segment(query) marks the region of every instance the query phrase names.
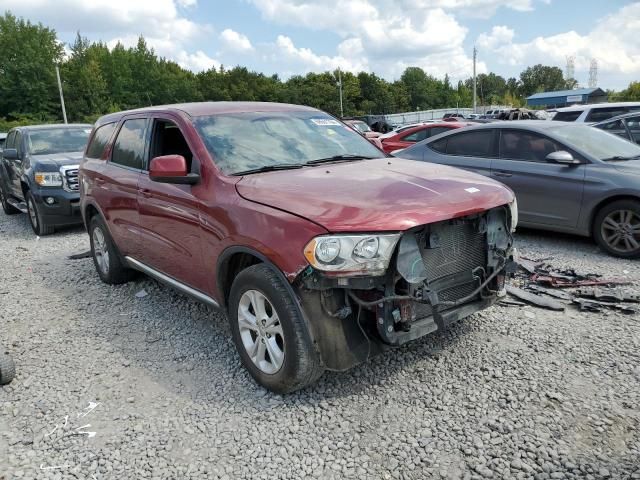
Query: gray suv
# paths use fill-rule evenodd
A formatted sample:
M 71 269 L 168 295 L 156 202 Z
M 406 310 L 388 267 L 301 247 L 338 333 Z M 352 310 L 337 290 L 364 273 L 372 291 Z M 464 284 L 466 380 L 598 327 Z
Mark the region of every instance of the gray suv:
M 516 123 L 499 122 L 456 130 L 438 135 L 398 152 L 399 157 L 454 166 L 482 174 L 502 182 L 515 192 L 519 207 L 519 225 L 533 228 L 592 236 L 603 249 L 613 255 L 626 258 L 640 258 L 640 147 L 617 136 L 583 124 L 541 121 L 521 121 Z M 470 187 L 482 191 L 483 185 L 475 185 Z

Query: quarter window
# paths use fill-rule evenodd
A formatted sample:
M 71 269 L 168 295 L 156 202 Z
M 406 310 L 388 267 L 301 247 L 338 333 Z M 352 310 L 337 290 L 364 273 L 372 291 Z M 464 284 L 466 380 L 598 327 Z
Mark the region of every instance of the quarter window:
M 112 153 L 111 162 L 116 164 L 142 170 L 144 161 L 145 140 L 146 128 L 147 123 L 146 119 L 134 119 L 125 121 L 117 136 Z
M 116 123 L 109 123 L 99 127 L 95 132 L 90 143 L 87 148 L 86 156 L 90 158 L 100 159 L 104 153 L 105 148 L 115 129 Z
M 480 130 L 480 131 L 460 133 L 460 134 L 448 136 L 448 140 L 446 148 L 446 153 L 450 155 L 482 157 L 492 157 L 494 130 Z
M 547 162 L 546 157 L 549 153 L 564 149 L 548 138 L 534 133 L 519 131 L 513 131 L 503 130 L 501 134 L 500 149 L 500 158 L 518 160 L 537 162 Z
M 430 134 L 429 136 L 433 136 L 437 135 L 441 133 L 447 132 L 452 129 L 445 127 L 433 127 L 429 130 Z

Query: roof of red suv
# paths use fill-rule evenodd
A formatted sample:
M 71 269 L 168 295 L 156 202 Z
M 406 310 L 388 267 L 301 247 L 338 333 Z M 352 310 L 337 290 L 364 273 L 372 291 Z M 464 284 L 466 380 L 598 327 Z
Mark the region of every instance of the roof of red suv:
M 125 114 L 161 111 L 165 112 L 170 111 L 177 111 L 185 113 L 190 116 L 200 116 L 231 113 L 282 111 L 296 111 L 303 110 L 314 111 L 314 108 L 300 105 L 268 102 L 199 102 L 176 104 L 152 106 L 105 115 L 98 120 L 97 124 L 105 123 L 117 120 Z

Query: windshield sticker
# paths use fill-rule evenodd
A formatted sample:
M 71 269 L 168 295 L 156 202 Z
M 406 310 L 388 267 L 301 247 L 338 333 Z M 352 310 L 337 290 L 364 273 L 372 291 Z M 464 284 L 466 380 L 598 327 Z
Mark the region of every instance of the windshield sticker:
M 315 125 L 322 126 L 340 126 L 341 124 L 337 120 L 331 119 L 310 119 Z
M 464 190 L 470 193 L 476 193 L 480 191 L 478 188 L 472 187 L 471 188 L 467 188 Z

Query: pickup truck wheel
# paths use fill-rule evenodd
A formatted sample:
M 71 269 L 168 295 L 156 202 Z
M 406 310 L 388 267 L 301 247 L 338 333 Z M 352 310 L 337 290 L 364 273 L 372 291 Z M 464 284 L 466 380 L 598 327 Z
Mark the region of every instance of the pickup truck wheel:
M 21 213 L 20 210 L 17 209 L 8 203 L 7 198 L 2 187 L 0 187 L 0 203 L 5 214 L 10 215 Z
M 623 258 L 636 258 L 640 257 L 640 202 L 632 200 L 619 200 L 611 203 L 603 207 L 596 216 L 594 224 L 594 237 L 600 247 L 612 255 Z
M 15 364 L 10 356 L 0 351 L 0 385 L 5 385 L 11 382 L 15 376 Z
M 232 284 L 229 302 L 229 318 L 233 339 L 244 366 L 259 384 L 275 393 L 285 393 L 300 389 L 314 382 L 322 375 L 323 371 L 318 355 L 314 348 L 300 311 L 281 279 L 272 268 L 264 264 L 258 264 L 241 271 Z
M 103 282 L 109 284 L 120 284 L 125 283 L 134 277 L 134 272 L 124 265 L 118 252 L 101 217 L 96 215 L 91 218 L 89 225 L 89 232 L 91 251 L 95 267 L 98 274 Z
M 31 226 L 33 230 L 36 235 L 41 236 L 48 235 L 54 233 L 55 227 L 51 225 L 46 224 L 43 219 L 41 214 L 38 210 L 37 205 L 33 196 L 31 192 L 27 192 L 26 199 L 27 208 Z

